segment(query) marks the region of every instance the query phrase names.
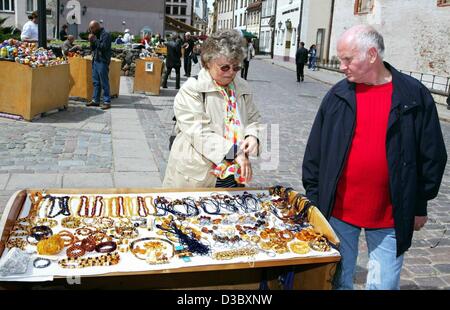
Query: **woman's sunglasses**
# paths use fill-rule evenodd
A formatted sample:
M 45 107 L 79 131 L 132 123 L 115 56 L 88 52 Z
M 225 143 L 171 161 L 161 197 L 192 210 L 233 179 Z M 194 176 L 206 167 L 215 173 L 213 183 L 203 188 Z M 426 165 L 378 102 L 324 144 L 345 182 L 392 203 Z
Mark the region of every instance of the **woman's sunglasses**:
M 219 66 L 220 70 L 223 72 L 228 72 L 232 67 L 233 71 L 237 72 L 241 70 L 243 68 L 240 66 L 232 66 L 228 64 L 223 65 Z

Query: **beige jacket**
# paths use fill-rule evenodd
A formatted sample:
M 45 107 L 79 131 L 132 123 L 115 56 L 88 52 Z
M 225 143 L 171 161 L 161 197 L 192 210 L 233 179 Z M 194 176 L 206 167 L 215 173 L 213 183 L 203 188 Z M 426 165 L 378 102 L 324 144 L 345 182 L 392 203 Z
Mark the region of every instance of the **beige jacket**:
M 212 173 L 212 165 L 221 163 L 234 144 L 224 138 L 224 118 L 226 114 L 226 104 L 222 95 L 218 92 L 208 71 L 202 68 L 197 79 L 191 78 L 184 84 L 175 98 L 174 105 L 174 110 L 177 121 L 176 128 L 177 135 L 172 146 L 164 179 L 163 186 L 169 188 L 186 188 L 215 187 L 216 178 Z M 261 130 L 259 122 L 260 115 L 253 101 L 253 96 L 246 81 L 237 76 L 234 81 L 236 88 L 238 107 L 244 136 L 252 135 L 261 140 Z

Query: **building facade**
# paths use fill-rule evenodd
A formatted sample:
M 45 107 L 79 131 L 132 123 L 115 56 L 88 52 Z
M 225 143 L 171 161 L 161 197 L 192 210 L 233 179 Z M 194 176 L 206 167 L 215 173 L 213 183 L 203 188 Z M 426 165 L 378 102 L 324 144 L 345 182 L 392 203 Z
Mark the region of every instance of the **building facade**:
M 82 32 L 86 32 L 90 21 L 95 20 L 99 21 L 104 28 L 111 32 L 122 32 L 126 29 L 130 30 L 132 34 L 138 37 L 142 28 L 149 28 L 154 33 L 164 34 L 164 16 L 165 0 L 155 0 L 150 2 L 145 0 L 111 1 L 109 0 L 84 0 L 72 1 L 60 0 L 60 5 L 59 9 L 60 17 L 60 25 L 64 24 L 73 15 L 74 3 L 78 2 L 81 10 L 80 19 L 80 23 L 69 25 L 69 33 L 76 35 Z
M 339 36 L 348 28 L 356 24 L 371 24 L 384 36 L 386 49 L 384 59 L 400 69 L 422 73 L 448 77 L 450 72 L 450 0 L 421 0 L 407 1 L 385 0 L 341 0 L 335 2 L 331 40 L 330 57 L 336 57 L 336 46 Z
M 204 20 L 207 20 L 208 16 L 208 5 L 207 0 L 194 0 L 194 13 L 198 15 L 197 16 Z
M 193 26 L 199 30 L 199 33 L 194 33 L 198 35 L 202 34 L 206 34 L 207 30 L 207 18 L 206 20 L 201 18 L 194 12 L 194 24 Z
M 262 4 L 260 0 L 253 0 L 253 2 L 249 3 L 246 10 L 247 14 L 246 23 L 246 31 L 251 33 L 256 37 L 259 39 L 260 30 L 261 12 Z M 259 50 L 259 45 L 258 43 L 257 49 Z
M 259 42 L 259 52 L 262 54 L 272 54 L 273 50 L 273 44 L 272 46 L 274 32 L 275 20 L 276 0 L 262 0 L 261 9 L 260 27 Z
M 247 9 L 248 3 L 252 0 L 233 0 L 234 4 L 233 23 L 233 28 L 237 30 L 246 30 L 247 20 Z
M 18 29 L 22 29 L 23 25 L 28 21 L 28 17 L 32 12 L 37 10 L 37 0 L 0 0 L 0 18 L 7 18 L 6 23 L 5 21 L 4 26 L 9 27 L 14 27 Z M 56 38 L 58 30 L 57 23 L 57 14 L 58 16 L 57 1 L 55 0 L 47 0 L 47 38 Z
M 233 29 L 234 27 L 234 8 L 235 0 L 218 0 L 216 1 L 217 5 L 217 11 L 218 9 L 217 19 L 217 30 L 228 29 Z
M 193 26 L 201 31 L 199 34 L 206 34 L 207 32 L 208 20 L 208 11 L 207 0 L 194 0 L 194 5 Z
M 300 14 L 301 0 L 278 0 L 277 4 L 275 28 L 274 51 L 274 59 L 285 61 L 295 62 L 295 55 L 297 48 L 297 32 L 300 21 Z
M 166 4 L 165 11 L 166 15 L 184 23 L 190 25 L 194 25 L 194 14 L 193 16 L 194 11 L 193 0 L 165 0 Z M 148 3 L 152 3 L 154 1 L 147 1 Z
M 211 35 L 211 34 L 216 32 L 217 30 L 217 15 L 216 2 L 214 2 L 213 7 L 208 14 L 207 34 L 207 35 Z
M 330 30 L 332 28 L 333 4 L 333 0 L 278 0 L 277 4 L 275 28 L 274 58 L 295 63 L 295 54 L 300 42 L 305 42 L 305 47 L 309 49 L 311 45 L 315 44 L 318 52 L 317 57 L 321 60 L 327 60 L 329 52 Z

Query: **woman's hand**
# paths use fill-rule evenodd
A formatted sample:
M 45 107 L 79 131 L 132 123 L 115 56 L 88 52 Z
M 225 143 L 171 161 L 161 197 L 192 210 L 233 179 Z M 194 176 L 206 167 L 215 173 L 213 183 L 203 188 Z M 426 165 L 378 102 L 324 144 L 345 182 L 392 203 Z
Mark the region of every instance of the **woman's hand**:
M 256 137 L 252 136 L 248 136 L 241 145 L 240 148 L 241 151 L 248 155 L 255 156 L 257 156 L 258 152 L 258 141 Z
M 252 170 L 250 160 L 249 161 L 247 154 L 240 152 L 235 159 L 235 162 L 240 165 L 241 171 L 241 176 L 245 179 L 246 183 L 251 181 L 252 179 Z

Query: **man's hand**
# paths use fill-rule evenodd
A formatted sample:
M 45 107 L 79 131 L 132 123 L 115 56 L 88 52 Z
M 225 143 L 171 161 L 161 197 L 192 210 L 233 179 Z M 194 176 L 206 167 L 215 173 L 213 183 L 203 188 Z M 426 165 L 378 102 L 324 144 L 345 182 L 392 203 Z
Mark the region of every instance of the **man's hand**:
M 422 228 L 423 228 L 426 223 L 428 219 L 428 217 L 426 216 L 415 216 L 414 230 L 417 231 L 418 231 Z
M 95 34 L 91 34 L 93 33 L 89 34 L 88 40 L 91 42 L 95 41 L 96 37 Z
M 241 175 L 245 180 L 246 183 L 251 181 L 252 179 L 252 170 L 250 161 L 245 153 L 239 153 L 235 159 L 236 163 L 241 167 Z
M 258 154 L 258 141 L 256 137 L 252 136 L 248 136 L 241 145 L 240 148 L 241 151 L 248 155 L 255 156 Z

